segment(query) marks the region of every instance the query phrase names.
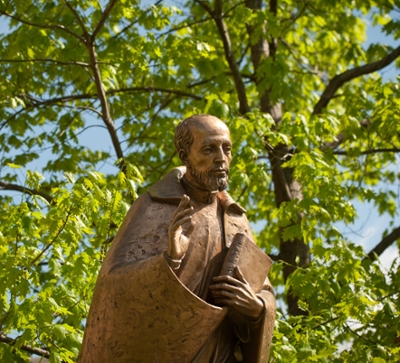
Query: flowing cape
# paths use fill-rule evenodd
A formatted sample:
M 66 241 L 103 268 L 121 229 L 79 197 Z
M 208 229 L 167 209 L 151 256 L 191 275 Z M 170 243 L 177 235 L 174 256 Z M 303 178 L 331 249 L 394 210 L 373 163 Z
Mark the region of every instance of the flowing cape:
M 173 170 L 134 202 L 115 238 L 103 264 L 97 281 L 85 331 L 79 363 L 189 363 L 224 319 L 228 309 L 211 305 L 199 298 L 184 286 L 167 263 L 164 257 L 168 241 L 168 229 L 174 212 L 184 193 L 179 181 L 186 169 L 182 167 Z M 265 276 L 265 284 L 257 295 L 264 301 L 264 312 L 262 320 L 255 329 L 251 329 L 252 324 L 243 319 L 237 322 L 239 339 L 243 342 L 242 349 L 245 363 L 266 363 L 268 359 L 275 316 L 275 299 L 267 276 Z M 219 192 L 218 196 L 224 212 L 223 219 L 226 244 L 228 248 L 235 233 L 243 233 L 253 241 L 249 224 L 245 215 L 245 210 L 235 203 L 226 192 Z

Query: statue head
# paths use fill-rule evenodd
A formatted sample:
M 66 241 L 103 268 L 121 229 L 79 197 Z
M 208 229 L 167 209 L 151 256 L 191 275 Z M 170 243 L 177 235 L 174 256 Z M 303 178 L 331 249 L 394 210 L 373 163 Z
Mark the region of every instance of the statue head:
M 184 120 L 176 127 L 175 138 L 175 146 L 181 160 L 187 168 L 186 179 L 190 184 L 200 189 L 211 191 L 222 190 L 226 189 L 228 182 L 229 166 L 232 158 L 231 151 L 231 143 L 229 130 L 225 123 L 216 117 L 209 115 L 194 115 Z

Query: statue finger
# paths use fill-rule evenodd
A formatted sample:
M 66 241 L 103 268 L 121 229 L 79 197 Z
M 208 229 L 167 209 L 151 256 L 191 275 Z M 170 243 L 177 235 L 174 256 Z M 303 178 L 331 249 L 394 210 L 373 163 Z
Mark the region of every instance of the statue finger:
M 221 276 L 214 277 L 213 280 L 215 282 L 224 282 L 235 286 L 240 287 L 244 284 L 241 281 L 233 277 L 226 275 L 219 275 Z
M 183 195 L 183 196 L 175 212 L 175 214 L 176 214 L 183 210 L 187 208 L 188 205 L 190 205 L 190 197 L 186 196 L 188 195 Z
M 210 288 L 211 292 L 218 291 L 228 291 L 236 294 L 240 294 L 241 292 L 241 291 L 240 287 L 235 286 L 228 283 L 222 283 L 218 284 L 215 284 L 210 286 Z
M 176 221 L 169 227 L 169 231 L 174 232 L 174 233 L 178 231 L 179 227 L 183 227 L 181 226 L 186 223 L 191 221 L 192 217 L 191 215 L 184 217 Z
M 177 222 L 184 217 L 188 215 L 193 213 L 193 207 L 190 206 L 190 204 L 187 208 L 175 214 L 173 218 L 172 223 L 173 224 Z
M 243 274 L 238 266 L 236 266 L 234 271 L 235 275 L 239 281 L 243 282 L 244 284 L 249 285 Z
M 225 290 L 213 290 L 212 292 L 212 296 L 215 298 L 220 298 L 220 297 L 232 299 L 236 299 L 236 294 L 232 292 Z

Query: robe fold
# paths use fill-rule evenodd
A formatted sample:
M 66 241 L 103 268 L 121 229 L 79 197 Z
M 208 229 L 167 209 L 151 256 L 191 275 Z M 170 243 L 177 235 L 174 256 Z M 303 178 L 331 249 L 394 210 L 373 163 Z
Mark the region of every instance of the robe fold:
M 236 233 L 244 233 L 254 242 L 244 209 L 237 205 L 226 192 L 218 192 L 215 203 L 203 204 L 192 200 L 194 229 L 191 236 L 189 248 L 179 268 L 172 270 L 164 257 L 168 242 L 168 230 L 174 213 L 185 191 L 180 180 L 187 169 L 180 167 L 173 170 L 134 202 L 115 238 L 100 271 L 87 321 L 79 363 L 232 363 L 240 361 L 248 363 L 266 363 L 268 359 L 275 316 L 275 299 L 267 275 L 263 288 L 256 292 L 264 304 L 264 311 L 259 321 L 250 321 L 246 318 L 228 313 L 228 309 L 215 306 L 209 290 L 213 277 L 219 275 L 226 251 Z

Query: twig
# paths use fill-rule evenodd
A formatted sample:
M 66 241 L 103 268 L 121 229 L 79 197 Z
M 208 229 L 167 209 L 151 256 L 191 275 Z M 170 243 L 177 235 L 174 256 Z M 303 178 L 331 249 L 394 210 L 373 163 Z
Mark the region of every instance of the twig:
M 235 83 L 236 91 L 238 96 L 239 102 L 239 112 L 243 115 L 250 111 L 248 103 L 245 86 L 237 64 L 233 52 L 231 42 L 228 30 L 226 24 L 224 20 L 224 16 L 222 8 L 222 0 L 216 0 L 215 5 L 215 10 L 211 9 L 206 2 L 199 0 L 195 0 L 214 20 L 224 46 L 225 58 L 229 65 Z
M 4 15 L 22 23 L 33 27 L 36 27 L 44 29 L 57 29 L 62 30 L 66 32 L 80 40 L 80 41 L 84 43 L 85 42 L 84 38 L 83 38 L 63 25 L 59 24 L 45 25 L 47 24 L 38 24 L 27 21 L 3 11 L 0 10 L 0 14 Z
M 39 259 L 53 244 L 64 229 L 69 219 L 70 213 L 71 215 L 71 209 L 67 214 L 67 215 L 63 224 L 57 233 L 51 241 L 32 261 L 30 265 L 31 268 Z
M 365 150 L 358 153 L 360 155 L 365 155 L 381 153 L 386 152 L 400 152 L 400 149 L 396 148 L 383 148 L 381 149 L 377 149 Z M 332 152 L 334 153 L 332 154 L 339 155 L 348 155 L 352 153 L 345 150 L 336 150 Z
M 20 63 L 39 62 L 49 62 L 62 65 L 76 65 L 80 66 L 87 67 L 90 65 L 88 63 L 73 61 L 69 62 L 65 62 L 52 59 L 40 58 L 36 58 L 34 59 L 18 59 L 20 60 L 14 59 L 0 59 L 0 62 L 5 63 Z
M 29 353 L 41 356 L 45 358 L 50 358 L 50 351 L 39 348 L 36 348 L 29 345 L 25 345 L 18 348 L 20 349 L 29 352 Z M 9 337 L 8 337 L 2 333 L 0 333 L 0 342 L 7 343 L 5 344 L 11 345 L 15 344 L 16 340 Z
M 91 36 L 92 42 L 95 39 L 98 33 L 104 25 L 104 24 L 112 9 L 115 5 L 117 2 L 117 0 L 111 0 L 108 4 L 99 21 L 97 24 L 97 25 Z
M 24 193 L 27 193 L 31 195 L 37 195 L 42 197 L 48 201 L 50 203 L 52 202 L 53 198 L 50 196 L 46 194 L 36 190 L 27 188 L 16 184 L 7 183 L 0 181 L 0 189 L 3 190 L 16 191 Z

